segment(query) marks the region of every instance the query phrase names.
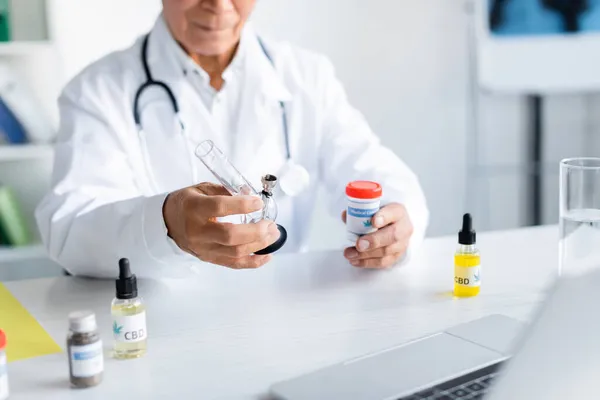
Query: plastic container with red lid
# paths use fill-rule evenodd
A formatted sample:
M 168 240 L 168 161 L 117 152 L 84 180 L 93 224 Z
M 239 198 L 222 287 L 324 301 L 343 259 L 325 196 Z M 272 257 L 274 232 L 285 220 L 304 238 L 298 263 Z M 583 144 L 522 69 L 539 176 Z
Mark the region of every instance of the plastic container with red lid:
M 0 400 L 4 400 L 8 399 L 9 395 L 9 391 L 7 369 L 7 364 L 6 347 L 7 341 L 5 332 L 0 329 Z
M 377 230 L 372 224 L 372 217 L 380 210 L 380 203 L 383 191 L 380 183 L 369 181 L 352 181 L 346 187 L 346 194 L 348 202 L 347 207 L 346 225 L 348 234 L 348 239 L 355 242 L 359 237 L 373 232 Z

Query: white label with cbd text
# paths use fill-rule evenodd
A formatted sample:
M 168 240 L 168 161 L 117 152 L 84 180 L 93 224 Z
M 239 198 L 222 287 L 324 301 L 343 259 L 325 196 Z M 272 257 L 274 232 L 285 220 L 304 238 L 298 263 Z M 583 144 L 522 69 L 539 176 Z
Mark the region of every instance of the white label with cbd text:
M 79 346 L 75 345 L 70 347 L 71 374 L 75 377 L 82 378 L 94 376 L 103 371 L 103 366 L 104 362 L 103 357 L 102 341 L 100 340 L 92 344 Z
M 137 342 L 145 340 L 147 338 L 146 319 L 146 314 L 144 310 L 143 312 L 138 314 L 129 316 L 113 315 L 113 334 L 115 341 L 129 343 Z
M 477 287 L 481 285 L 480 266 L 467 267 L 455 266 L 455 283 L 463 286 L 470 287 Z

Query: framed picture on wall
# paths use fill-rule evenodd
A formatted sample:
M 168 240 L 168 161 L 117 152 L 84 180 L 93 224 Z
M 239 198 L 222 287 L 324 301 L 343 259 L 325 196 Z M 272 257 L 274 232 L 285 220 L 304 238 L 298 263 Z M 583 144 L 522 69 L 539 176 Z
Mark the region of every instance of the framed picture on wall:
M 597 91 L 600 87 L 600 0 L 475 0 L 475 19 L 479 83 L 481 87 L 492 91 L 527 94 L 542 94 Z

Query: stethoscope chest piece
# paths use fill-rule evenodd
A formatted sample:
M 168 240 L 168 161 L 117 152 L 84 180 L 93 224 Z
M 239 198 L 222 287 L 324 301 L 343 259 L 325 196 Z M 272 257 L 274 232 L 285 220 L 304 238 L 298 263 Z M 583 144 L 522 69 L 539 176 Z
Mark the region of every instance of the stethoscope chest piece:
M 295 197 L 306 190 L 310 184 L 310 176 L 306 168 L 289 160 L 280 172 L 279 185 L 283 193 L 291 197 Z

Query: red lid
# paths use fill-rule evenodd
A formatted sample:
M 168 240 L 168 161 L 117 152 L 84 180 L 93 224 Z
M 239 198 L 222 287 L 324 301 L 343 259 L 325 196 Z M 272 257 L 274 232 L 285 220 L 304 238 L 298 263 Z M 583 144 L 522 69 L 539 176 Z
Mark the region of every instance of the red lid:
M 3 350 L 6 346 L 7 341 L 6 339 L 6 335 L 3 330 L 0 329 L 0 350 Z
M 375 182 L 367 181 L 355 181 L 349 183 L 346 187 L 346 194 L 351 197 L 361 199 L 373 199 L 381 197 L 382 193 L 381 185 Z

